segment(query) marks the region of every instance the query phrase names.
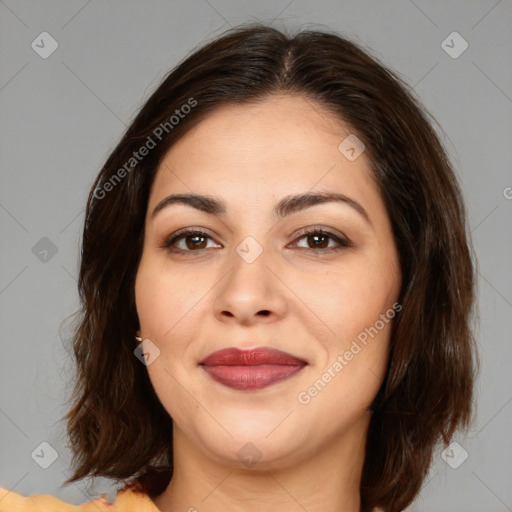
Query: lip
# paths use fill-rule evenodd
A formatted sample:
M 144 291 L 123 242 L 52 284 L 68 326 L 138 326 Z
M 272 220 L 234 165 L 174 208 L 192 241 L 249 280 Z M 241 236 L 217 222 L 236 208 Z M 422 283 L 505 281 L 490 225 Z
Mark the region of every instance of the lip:
M 306 361 L 285 352 L 270 348 L 262 347 L 250 350 L 242 350 L 235 348 L 229 348 L 214 352 L 208 356 L 199 363 L 213 380 L 233 389 L 242 390 L 253 390 L 262 389 L 271 385 L 289 378 L 298 373 L 303 367 L 307 365 Z

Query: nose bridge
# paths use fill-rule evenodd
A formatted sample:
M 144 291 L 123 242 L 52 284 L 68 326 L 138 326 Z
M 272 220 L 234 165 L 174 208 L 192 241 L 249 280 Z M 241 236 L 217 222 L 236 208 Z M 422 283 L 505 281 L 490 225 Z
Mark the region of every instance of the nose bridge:
M 253 236 L 249 235 L 243 240 L 238 245 L 235 250 L 236 254 L 247 264 L 249 265 L 253 264 L 256 260 L 260 259 L 260 264 L 262 258 L 260 258 L 264 251 L 263 245 L 257 240 Z M 268 255 L 268 246 L 266 251 Z
M 249 235 L 242 240 L 235 248 L 230 258 L 230 265 L 232 265 L 232 269 L 228 278 L 230 288 L 232 293 L 240 294 L 240 298 L 245 295 L 249 298 L 262 300 L 267 295 L 269 283 L 268 278 L 269 270 L 268 270 L 270 251 L 268 247 L 264 247 L 254 236 Z
M 249 235 L 240 242 L 234 249 L 229 261 L 230 269 L 227 276 L 223 279 L 214 303 L 215 314 L 224 317 L 234 317 L 243 322 L 248 322 L 259 314 L 280 316 L 284 311 L 284 298 L 281 290 L 277 284 L 277 280 L 272 278 L 273 274 L 270 269 L 272 265 L 270 261 L 270 249 L 265 247 L 254 237 Z

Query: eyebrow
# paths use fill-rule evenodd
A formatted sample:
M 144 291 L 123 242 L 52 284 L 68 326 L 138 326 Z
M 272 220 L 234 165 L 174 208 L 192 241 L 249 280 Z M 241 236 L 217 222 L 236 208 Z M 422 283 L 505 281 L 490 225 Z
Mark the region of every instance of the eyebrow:
M 351 207 L 364 217 L 367 222 L 372 225 L 371 221 L 367 212 L 360 203 L 351 198 L 339 193 L 327 192 L 310 192 L 301 194 L 286 196 L 277 203 L 272 210 L 273 218 L 280 219 L 318 204 L 333 202 L 340 202 L 346 204 Z M 227 212 L 226 204 L 221 200 L 212 196 L 201 195 L 197 194 L 173 194 L 164 198 L 157 204 L 150 217 L 153 218 L 162 210 L 166 207 L 173 204 L 183 204 L 191 207 L 208 214 L 219 216 L 225 216 Z

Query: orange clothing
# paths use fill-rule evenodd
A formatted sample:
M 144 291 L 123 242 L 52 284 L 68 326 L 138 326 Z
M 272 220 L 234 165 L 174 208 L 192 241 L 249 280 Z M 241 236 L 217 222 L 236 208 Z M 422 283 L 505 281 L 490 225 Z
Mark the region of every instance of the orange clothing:
M 110 505 L 103 494 L 101 497 L 77 506 L 60 500 L 51 495 L 45 494 L 34 495 L 26 497 L 15 492 L 0 487 L 0 512 L 161 512 L 147 494 L 129 489 L 122 489 L 118 492 L 114 503 Z
M 161 512 L 147 494 L 127 488 L 119 490 L 114 503 L 109 505 L 104 495 L 92 501 L 76 506 L 72 504 L 64 502 L 51 495 L 43 494 L 26 497 L 0 487 L 0 512 Z M 372 512 L 384 512 L 383 509 L 375 508 Z

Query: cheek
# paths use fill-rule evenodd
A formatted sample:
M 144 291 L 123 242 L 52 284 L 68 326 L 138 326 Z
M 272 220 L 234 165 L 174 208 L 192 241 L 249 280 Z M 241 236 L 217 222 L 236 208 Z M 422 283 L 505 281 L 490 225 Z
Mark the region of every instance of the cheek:
M 142 332 L 144 336 L 163 341 L 175 324 L 182 319 L 186 322 L 186 318 L 192 311 L 194 306 L 207 291 L 206 280 L 201 281 L 197 275 L 191 275 L 184 272 L 174 272 L 160 261 L 147 257 L 141 261 L 137 274 L 135 285 L 136 306 Z
M 203 294 L 198 290 L 179 273 L 172 272 L 153 257 L 147 256 L 142 258 L 135 281 L 135 298 L 142 336 L 151 340 L 160 349 L 160 354 L 147 368 L 148 375 L 159 399 L 174 421 L 183 422 L 194 408 L 194 403 L 190 401 L 181 384 L 187 380 L 187 374 L 180 364 L 187 347 L 187 337 L 182 334 L 191 330 L 192 307 Z
M 343 335 L 324 343 L 327 355 L 315 369 L 310 380 L 297 396 L 298 401 L 310 417 L 325 418 L 332 425 L 337 425 L 341 430 L 352 425 L 368 411 L 381 386 L 386 373 L 390 343 L 390 336 L 393 319 L 390 314 L 386 322 L 379 319 L 380 312 L 370 320 L 363 320 L 361 314 L 358 318 L 347 319 L 347 325 L 338 327 Z M 327 426 L 321 427 L 327 431 L 332 427 Z
M 397 278 L 389 269 L 378 262 L 371 264 L 366 261 L 360 263 L 346 266 L 340 269 L 320 274 L 316 273 L 303 273 L 295 283 L 303 301 L 318 319 L 322 323 L 328 328 L 328 339 L 332 339 L 337 345 L 353 338 L 366 328 L 372 326 L 387 309 L 391 307 L 396 298 L 398 288 Z
M 336 408 L 332 410 L 333 418 L 342 421 L 344 414 L 354 414 L 370 406 L 381 385 L 385 375 L 389 355 L 390 337 L 394 318 L 397 313 L 394 306 L 398 297 L 401 281 L 396 258 L 368 258 L 363 264 L 350 266 L 350 271 L 343 271 L 332 277 L 333 286 L 329 299 L 324 301 L 322 311 L 324 320 L 336 333 L 323 341 L 326 354 L 322 371 L 318 376 L 320 389 L 326 381 L 332 382 L 316 403 L 316 408 L 328 407 L 334 403 L 343 403 L 346 407 L 345 411 Z M 329 370 L 326 376 L 325 370 Z

